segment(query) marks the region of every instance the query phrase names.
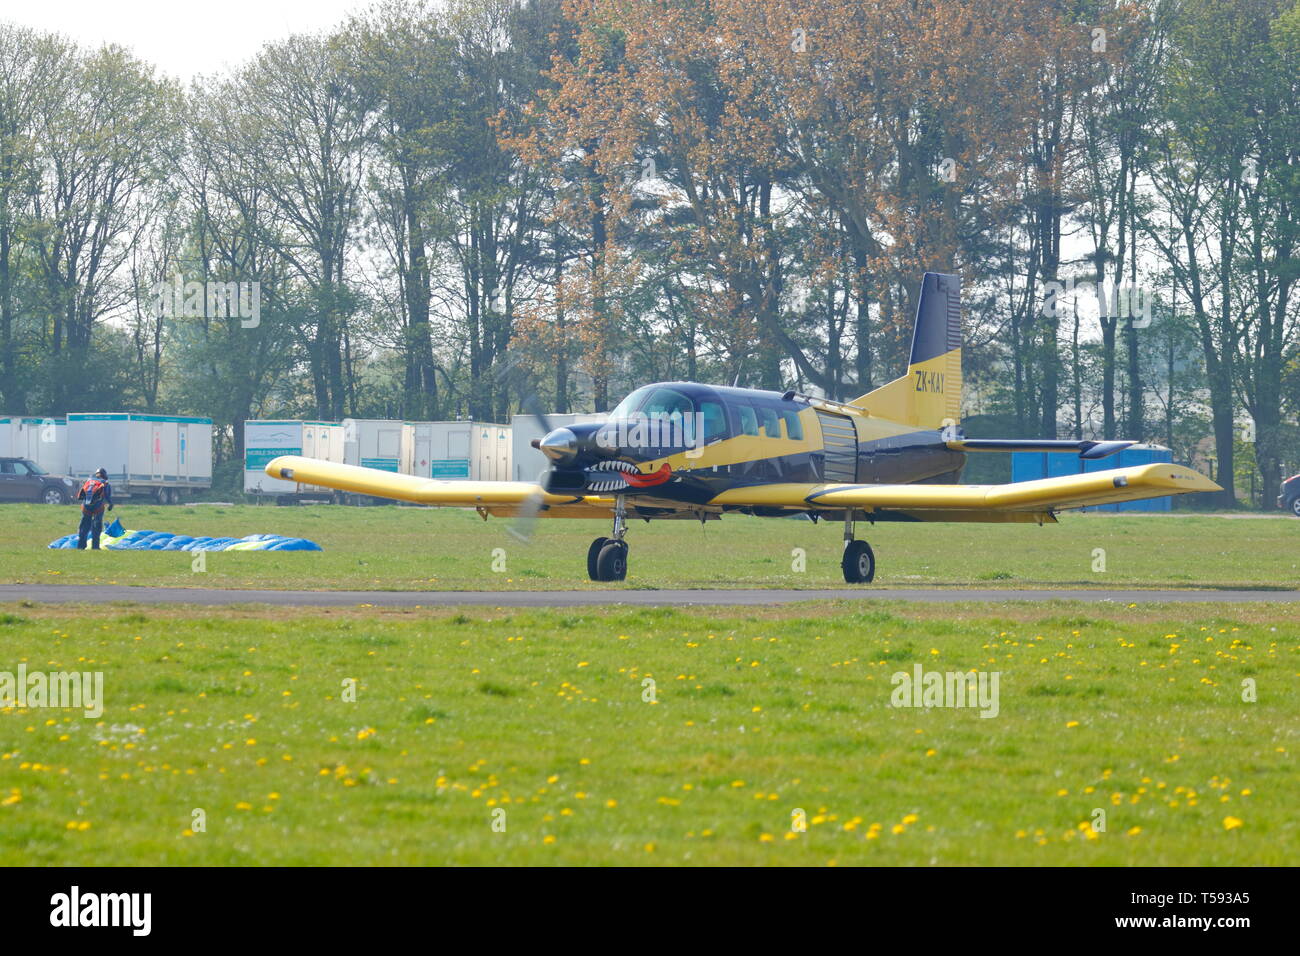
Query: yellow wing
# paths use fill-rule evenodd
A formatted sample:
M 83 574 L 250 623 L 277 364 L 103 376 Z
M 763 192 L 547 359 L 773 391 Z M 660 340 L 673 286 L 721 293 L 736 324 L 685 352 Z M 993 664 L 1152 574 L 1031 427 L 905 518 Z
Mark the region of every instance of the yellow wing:
M 900 512 L 918 520 L 964 521 L 1024 521 L 1049 520 L 1054 511 L 1169 495 L 1222 490 L 1213 481 L 1190 469 L 1169 463 L 1140 466 L 997 485 L 908 484 L 773 484 L 731 489 L 713 498 L 710 505 L 796 508 L 810 510 L 854 510 Z
M 613 508 L 613 499 L 591 496 L 557 495 L 545 492 L 535 483 L 499 481 L 440 480 L 395 473 L 295 456 L 279 456 L 265 466 L 266 473 L 274 478 L 351 492 L 434 506 L 475 508 L 497 516 L 515 515 L 521 507 L 537 508 L 540 497 L 541 515 L 577 517 L 606 517 Z
M 1213 481 L 1188 468 L 1168 463 L 1141 466 L 997 485 L 891 484 L 826 484 L 784 483 L 748 486 L 724 491 L 707 503 L 710 509 L 775 507 L 812 511 L 860 510 L 918 520 L 941 521 L 1026 522 L 1052 521 L 1054 511 L 1169 495 L 1222 490 Z M 544 492 L 536 483 L 429 479 L 294 456 L 281 456 L 266 464 L 267 475 L 285 480 L 433 506 L 477 508 L 483 514 L 508 516 L 539 507 L 542 515 L 582 518 L 607 517 L 615 504 L 610 497 L 561 495 Z

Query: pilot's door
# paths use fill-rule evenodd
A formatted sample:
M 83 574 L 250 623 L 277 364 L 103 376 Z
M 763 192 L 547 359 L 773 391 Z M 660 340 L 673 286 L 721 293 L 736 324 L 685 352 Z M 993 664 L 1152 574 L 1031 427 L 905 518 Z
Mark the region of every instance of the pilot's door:
M 850 417 L 841 415 L 818 408 L 816 412 L 822 433 L 824 453 L 822 476 L 825 482 L 855 483 L 857 479 L 858 446 L 855 421 Z

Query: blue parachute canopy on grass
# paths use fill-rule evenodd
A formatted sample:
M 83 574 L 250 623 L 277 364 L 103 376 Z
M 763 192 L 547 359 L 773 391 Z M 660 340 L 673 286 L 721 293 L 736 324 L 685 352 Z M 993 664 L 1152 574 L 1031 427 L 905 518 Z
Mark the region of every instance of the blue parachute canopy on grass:
M 253 534 L 241 538 L 204 536 L 200 537 L 158 531 L 125 529 L 116 518 L 104 531 L 101 537 L 101 547 L 110 550 L 193 551 L 322 551 L 321 547 L 312 540 L 269 534 Z M 78 536 L 71 534 L 55 540 L 48 547 L 52 549 L 76 549 Z

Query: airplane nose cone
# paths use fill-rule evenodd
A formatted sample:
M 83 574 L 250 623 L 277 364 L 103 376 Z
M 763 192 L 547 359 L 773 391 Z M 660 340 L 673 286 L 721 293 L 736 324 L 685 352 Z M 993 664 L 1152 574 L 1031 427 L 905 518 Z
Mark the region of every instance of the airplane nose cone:
M 563 463 L 571 460 L 577 456 L 577 438 L 569 428 L 559 428 L 552 431 L 542 438 L 538 446 L 539 450 L 555 463 Z

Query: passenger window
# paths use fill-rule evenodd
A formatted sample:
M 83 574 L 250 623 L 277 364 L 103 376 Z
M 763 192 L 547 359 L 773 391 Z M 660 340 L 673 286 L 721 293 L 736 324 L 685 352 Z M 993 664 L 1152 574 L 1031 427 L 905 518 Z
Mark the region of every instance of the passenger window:
M 782 417 L 786 427 L 787 437 L 794 440 L 803 440 L 804 436 L 802 425 L 798 413 L 792 410 L 782 410 Z
M 776 410 L 769 408 L 760 408 L 758 412 L 764 434 L 770 438 L 780 438 L 779 419 Z
M 701 410 L 703 418 L 704 436 L 704 443 L 709 443 L 724 438 L 726 434 L 726 424 L 723 406 L 716 402 L 706 401 L 701 403 Z
M 738 405 L 737 408 L 741 429 L 741 434 L 746 435 L 757 436 L 758 432 L 757 421 L 757 417 L 753 408 L 747 405 Z

